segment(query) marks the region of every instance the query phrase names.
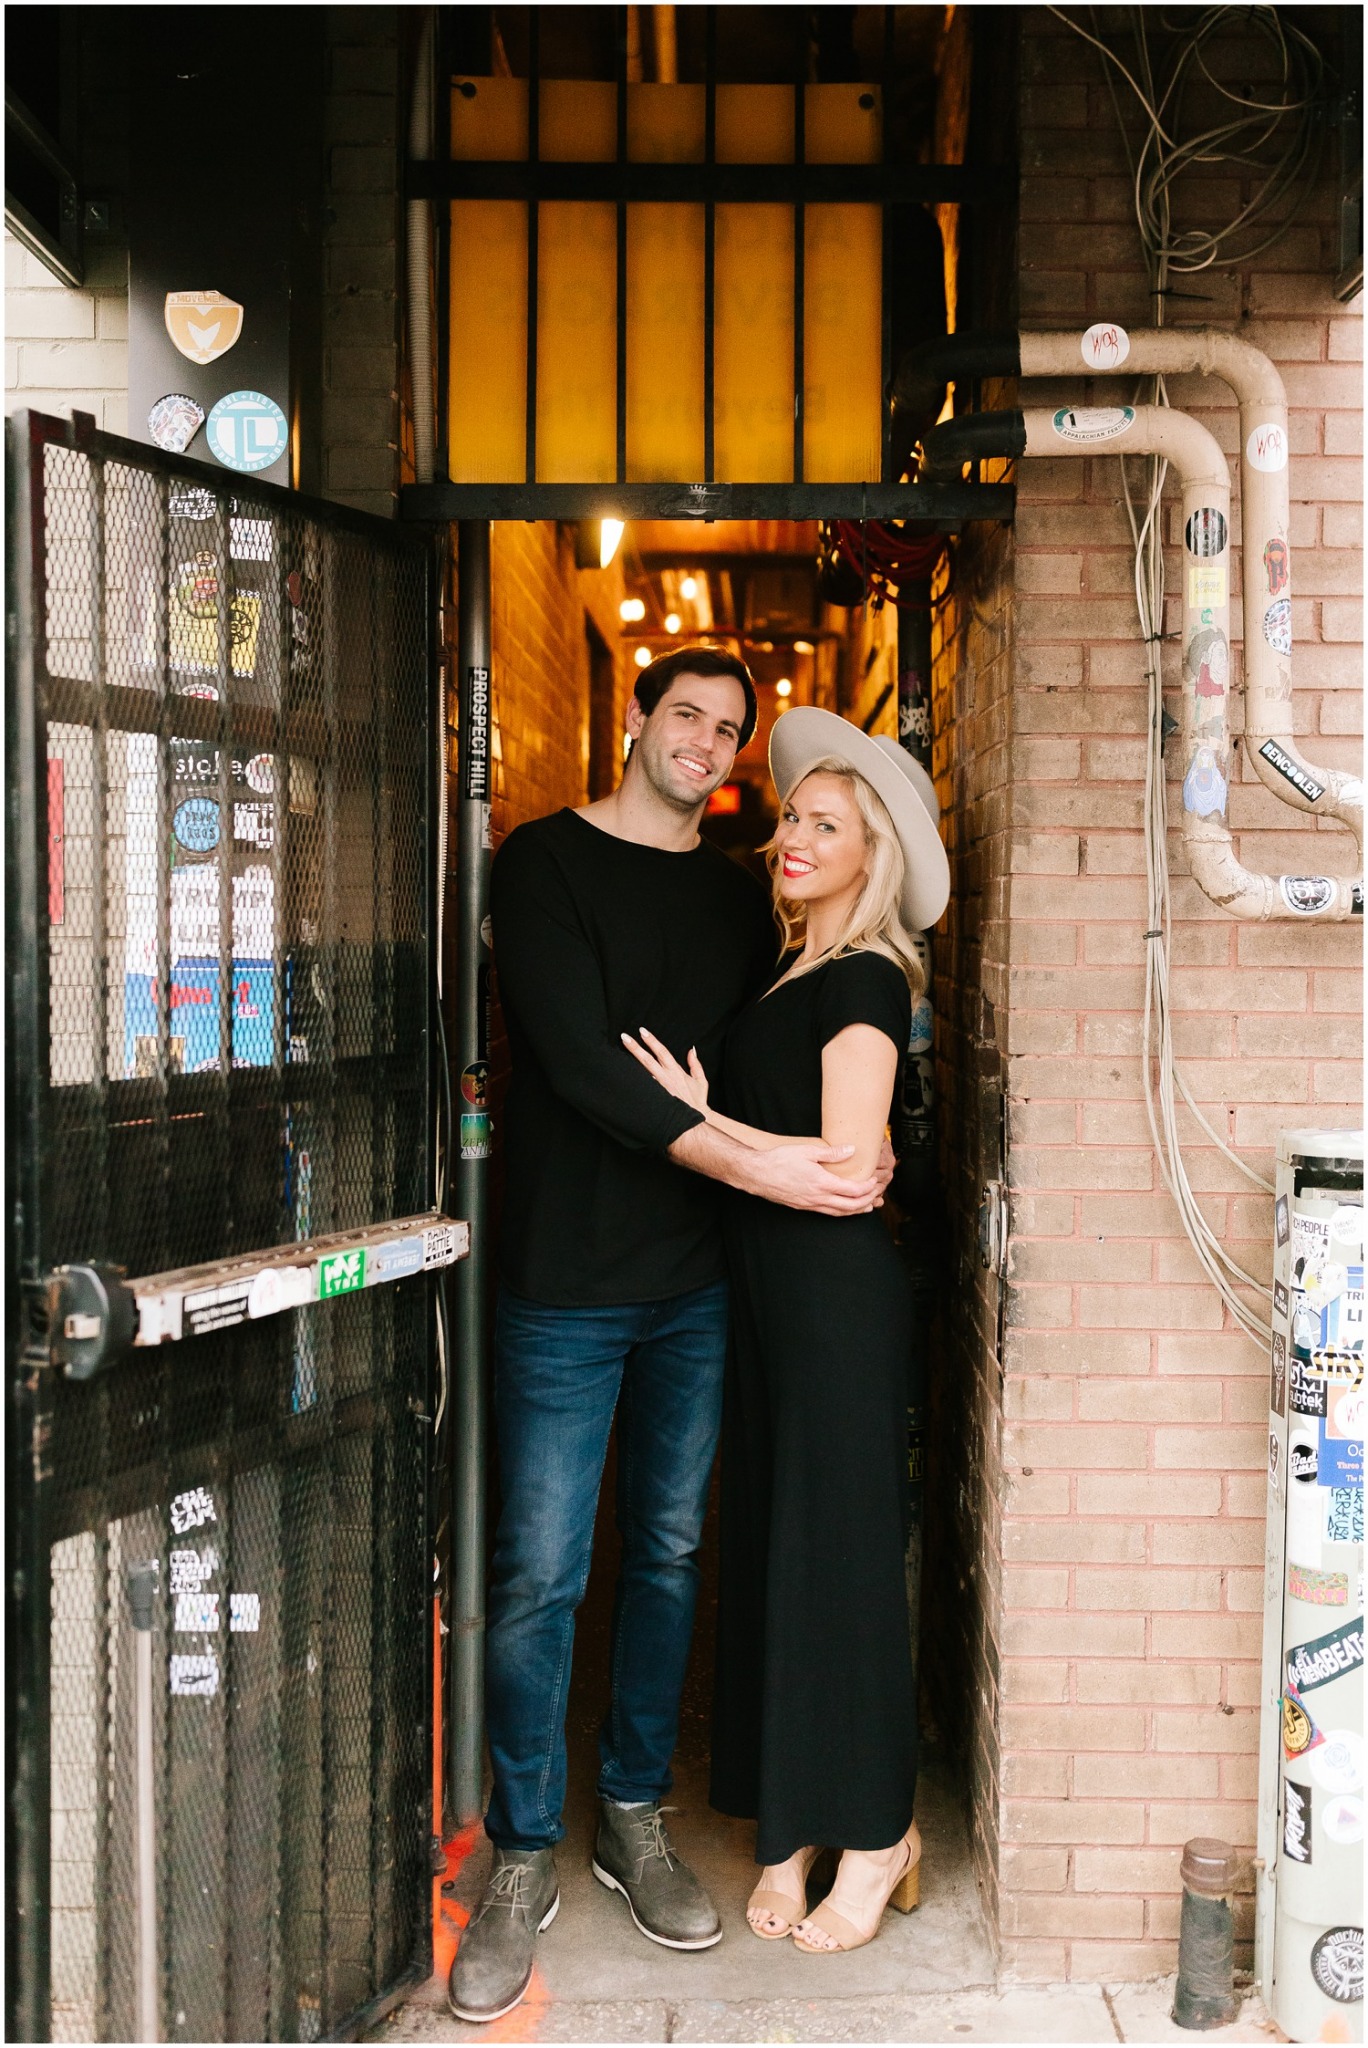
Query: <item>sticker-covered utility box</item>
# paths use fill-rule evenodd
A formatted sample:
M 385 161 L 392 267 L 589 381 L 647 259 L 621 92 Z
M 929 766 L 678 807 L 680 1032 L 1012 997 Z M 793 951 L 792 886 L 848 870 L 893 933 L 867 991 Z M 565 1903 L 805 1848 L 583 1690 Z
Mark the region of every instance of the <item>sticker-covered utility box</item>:
M 1260 1870 L 1255 1967 L 1265 2001 L 1277 2025 L 1292 2041 L 1362 2040 L 1364 1799 L 1363 1672 L 1364 1207 L 1362 1131 L 1283 1132 L 1279 1146 L 1275 1198 L 1259 1829 Z

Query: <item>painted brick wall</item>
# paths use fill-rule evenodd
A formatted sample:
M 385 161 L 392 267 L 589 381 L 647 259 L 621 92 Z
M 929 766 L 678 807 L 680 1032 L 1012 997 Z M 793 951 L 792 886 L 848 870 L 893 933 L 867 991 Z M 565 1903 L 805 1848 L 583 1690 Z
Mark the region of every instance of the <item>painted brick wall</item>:
M 1015 540 L 1015 661 L 1008 728 L 992 735 L 1011 771 L 1007 965 L 994 1042 L 1005 1056 L 1012 1222 L 1003 1344 L 1002 1502 L 999 1630 L 1001 1955 L 1008 1979 L 1141 1977 L 1174 1967 L 1180 1843 L 1202 1832 L 1253 1845 L 1267 1366 L 1202 1277 L 1161 1181 L 1146 1127 L 1139 1056 L 1146 896 L 1141 828 L 1144 692 L 1116 460 L 1022 463 Z M 1279 364 L 1291 404 L 1295 727 L 1312 757 L 1345 767 L 1359 759 L 1361 648 L 1360 309 L 1333 299 L 1332 186 L 1328 177 L 1299 203 L 1294 228 L 1249 271 L 1200 277 L 1208 302 L 1173 301 L 1173 324 L 1208 321 L 1239 332 Z M 1352 927 L 1239 926 L 1195 890 L 1174 831 L 1172 983 L 1178 1050 L 1205 1114 L 1267 1175 L 1279 1127 L 1359 1122 L 1360 932 Z M 1148 323 L 1147 299 L 1123 153 L 1098 56 L 1042 8 L 1023 15 L 1021 317 L 1023 327 Z M 1352 840 L 1277 803 L 1240 764 L 1230 799 L 1240 858 L 1256 869 L 1353 872 Z M 1270 1266 L 1272 1204 L 1208 1145 L 1191 1147 L 1188 1166 L 1209 1218 L 1253 1273 Z M 1172 379 L 1170 401 L 1200 417 L 1233 459 L 1238 443 L 1233 394 L 1214 380 Z M 1241 203 L 1239 178 L 1213 169 L 1180 195 L 1179 222 L 1215 225 Z M 1030 401 L 1118 402 L 1116 383 L 1027 386 Z M 1177 508 L 1169 507 L 1169 629 L 1178 626 Z M 1254 51 L 1236 44 L 1214 56 L 1240 78 L 1262 76 Z M 1100 10 L 1101 33 L 1118 44 L 1127 33 L 1120 9 Z M 1165 681 L 1176 710 L 1178 647 L 1164 647 Z M 1170 817 L 1182 815 L 1170 760 Z
M 89 287 L 77 290 L 67 286 L 7 232 L 5 236 L 5 413 L 26 407 L 64 417 L 76 409 L 93 415 L 100 427 L 113 433 L 127 432 L 127 258 L 123 251 L 103 252 L 88 263 Z

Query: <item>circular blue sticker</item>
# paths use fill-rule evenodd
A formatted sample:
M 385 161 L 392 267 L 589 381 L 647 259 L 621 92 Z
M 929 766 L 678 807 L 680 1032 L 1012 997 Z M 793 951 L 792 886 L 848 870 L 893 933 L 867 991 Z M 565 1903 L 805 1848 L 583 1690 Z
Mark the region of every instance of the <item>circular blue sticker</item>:
M 178 806 L 173 817 L 173 829 L 177 842 L 188 851 L 196 853 L 208 853 L 217 846 L 219 838 L 219 807 L 216 801 L 203 797 L 189 798 Z
M 247 390 L 230 393 L 218 401 L 210 412 L 205 435 L 212 453 L 224 465 L 239 472 L 252 473 L 267 468 L 285 453 L 288 443 L 288 425 L 284 414 L 276 403 L 263 393 Z

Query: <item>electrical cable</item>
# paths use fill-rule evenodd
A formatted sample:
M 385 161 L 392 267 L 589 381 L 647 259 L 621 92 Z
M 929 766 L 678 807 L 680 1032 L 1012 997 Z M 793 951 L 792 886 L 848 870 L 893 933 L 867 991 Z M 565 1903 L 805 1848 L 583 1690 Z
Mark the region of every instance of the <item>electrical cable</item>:
M 1054 6 L 1050 11 L 1103 55 L 1105 77 L 1131 173 L 1136 219 L 1156 307 L 1155 324 L 1163 326 L 1170 276 L 1244 265 L 1279 239 L 1296 217 L 1290 201 L 1316 173 L 1324 124 L 1315 118 L 1324 69 L 1319 53 L 1301 30 L 1285 27 L 1275 8 L 1212 8 L 1173 47 L 1163 90 L 1156 85 L 1145 7 L 1131 9 L 1136 52 L 1134 73 L 1100 37 Z M 1198 1105 L 1176 1061 L 1170 988 L 1171 918 L 1161 659 L 1164 589 L 1161 507 L 1167 464 L 1150 456 L 1138 510 L 1124 458 L 1120 459 L 1124 498 L 1134 551 L 1134 592 L 1145 658 L 1147 729 L 1144 825 L 1147 889 L 1146 975 L 1141 1062 L 1147 1119 L 1161 1173 L 1200 1264 L 1240 1328 L 1265 1347 L 1271 1340 L 1271 1324 L 1237 1289 L 1271 1301 L 1271 1289 L 1244 1270 L 1221 1242 L 1201 1210 L 1184 1161 L 1177 1113 L 1180 1100 L 1224 1158 L 1270 1195 L 1274 1188 L 1216 1130 Z M 1264 179 L 1235 216 L 1217 230 L 1172 229 L 1172 190 L 1183 173 L 1195 165 L 1230 164 Z M 1283 97 L 1258 103 L 1235 96 L 1215 77 L 1207 62 L 1206 47 L 1227 25 L 1261 35 L 1277 53 Z M 1194 73 L 1239 111 L 1238 117 L 1204 132 L 1182 135 L 1182 107 Z M 1128 85 L 1147 120 L 1139 151 L 1133 148 L 1114 73 Z M 1154 378 L 1152 404 L 1169 404 L 1164 378 Z M 1286 218 L 1274 219 L 1261 240 L 1248 239 L 1286 202 Z M 1278 146 L 1278 133 L 1291 120 L 1291 137 Z
M 826 524 L 833 548 L 862 581 L 874 610 L 889 602 L 899 609 L 928 609 L 921 601 L 902 597 L 902 589 L 911 582 L 929 582 L 943 560 L 952 563 L 944 534 L 914 535 L 888 522 L 833 519 Z M 944 603 L 950 585 L 933 604 Z

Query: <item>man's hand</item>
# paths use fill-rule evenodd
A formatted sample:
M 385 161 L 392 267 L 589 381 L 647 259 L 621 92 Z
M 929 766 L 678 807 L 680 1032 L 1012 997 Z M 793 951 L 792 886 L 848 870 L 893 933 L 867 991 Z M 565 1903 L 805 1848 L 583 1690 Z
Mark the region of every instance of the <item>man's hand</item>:
M 878 1187 L 880 1202 L 893 1177 L 897 1162 L 888 1136 L 886 1132 L 875 1172 L 875 1177 Z
M 784 1206 L 832 1216 L 845 1216 L 868 1212 L 881 1203 L 883 1184 L 877 1175 L 858 1182 L 828 1170 L 830 1166 L 853 1155 L 853 1146 L 833 1147 L 814 1141 L 803 1141 L 751 1153 L 744 1179 L 737 1182 L 745 1191 Z

